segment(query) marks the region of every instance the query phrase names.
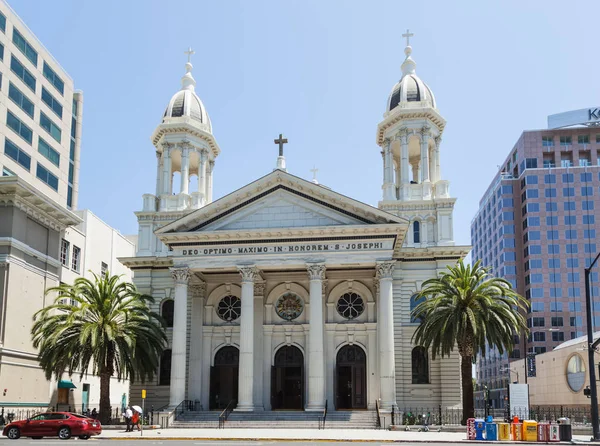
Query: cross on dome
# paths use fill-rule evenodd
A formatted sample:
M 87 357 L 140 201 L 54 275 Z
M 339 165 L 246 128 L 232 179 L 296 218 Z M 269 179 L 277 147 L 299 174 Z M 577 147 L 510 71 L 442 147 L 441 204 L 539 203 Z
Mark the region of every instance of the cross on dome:
M 196 53 L 195 52 L 190 46 L 187 51 L 183 52 L 188 56 L 188 63 L 191 63 L 191 56 Z
M 274 140 L 274 143 L 279 145 L 279 155 L 280 157 L 283 156 L 283 145 L 287 143 L 289 143 L 288 142 L 287 138 L 283 138 L 283 134 L 279 134 L 279 138 Z
M 319 184 L 317 178 L 317 172 L 320 170 L 315 167 L 317 166 L 314 166 L 313 169 L 309 169 L 311 170 L 309 171 L 313 173 L 313 177 L 312 182 L 315 184 Z
M 405 34 L 402 34 L 402 37 L 405 37 L 407 41 L 407 42 L 406 46 L 409 47 L 410 45 L 410 37 L 413 37 L 414 35 L 414 33 L 410 33 L 410 31 L 408 28 Z

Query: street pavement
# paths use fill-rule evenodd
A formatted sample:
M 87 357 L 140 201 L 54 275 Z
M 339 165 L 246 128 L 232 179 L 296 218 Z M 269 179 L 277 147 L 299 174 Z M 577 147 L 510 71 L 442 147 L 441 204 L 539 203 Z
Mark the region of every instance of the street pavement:
M 204 440 L 197 441 L 183 440 L 175 440 L 161 441 L 154 439 L 147 439 L 145 443 L 151 446 L 253 446 L 276 446 L 293 444 L 293 446 L 307 446 L 320 444 L 320 441 L 295 441 L 291 444 L 288 440 L 270 441 L 257 440 L 251 441 Z M 33 440 L 25 439 L 15 442 L 4 438 L 0 443 L 1 446 L 55 446 L 64 445 L 63 440 L 53 439 Z M 93 442 L 90 446 L 101 442 L 108 443 L 112 446 L 139 446 L 139 441 L 123 439 L 124 440 L 88 440 Z M 341 441 L 335 443 L 335 445 L 358 446 L 376 446 L 379 444 L 387 446 L 390 443 L 366 442 L 351 442 Z M 447 445 L 447 443 L 431 443 L 427 446 L 440 446 Z M 83 440 L 73 440 L 81 442 Z

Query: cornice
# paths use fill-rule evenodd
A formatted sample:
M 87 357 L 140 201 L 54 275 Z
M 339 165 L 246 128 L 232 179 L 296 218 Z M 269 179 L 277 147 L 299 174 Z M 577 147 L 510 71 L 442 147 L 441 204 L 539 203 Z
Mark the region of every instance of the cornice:
M 60 205 L 34 188 L 16 175 L 7 177 L 0 177 L 0 205 L 11 205 L 21 210 L 34 219 L 54 230 L 61 231 L 70 226 L 76 225 L 84 221 L 71 211 Z
M 439 198 L 441 199 L 425 200 L 415 200 L 403 201 L 397 200 L 381 201 L 377 204 L 379 208 L 386 211 L 406 211 L 425 210 L 448 209 L 452 209 L 456 202 L 456 198 Z
M 423 108 L 404 108 L 400 106 L 394 109 L 389 115 L 385 116 L 384 120 L 378 124 L 376 141 L 377 145 L 381 147 L 384 143 L 384 134 L 387 129 L 400 121 L 410 119 L 427 118 L 435 125 L 441 134 L 445 126 L 446 122 L 440 114 L 434 109 L 429 107 Z
M 422 248 L 412 248 L 402 247 L 398 252 L 394 254 L 394 259 L 400 260 L 421 259 L 443 260 L 445 258 L 451 258 L 462 259 L 470 252 L 472 247 L 467 245 L 461 245 L 459 246 L 441 246 Z
M 187 133 L 207 142 L 211 150 L 214 157 L 218 156 L 220 152 L 220 149 L 213 135 L 206 131 L 199 128 L 192 124 L 191 118 L 178 118 L 178 122 L 171 122 L 161 123 L 156 129 L 152 136 L 151 140 L 156 148 L 159 144 L 164 135 L 172 133 Z
M 166 244 L 192 242 L 240 242 L 257 240 L 277 242 L 281 239 L 296 238 L 303 238 L 310 239 L 314 238 L 375 236 L 388 237 L 397 237 L 398 242 L 402 243 L 407 230 L 407 225 L 393 224 L 371 225 L 366 224 L 353 226 L 335 226 L 300 228 L 273 228 L 254 230 L 226 230 L 202 232 L 203 231 L 191 232 L 157 233 L 158 238 Z
M 168 257 L 144 256 L 139 256 L 137 257 L 122 257 L 118 258 L 118 261 L 125 266 L 129 268 L 143 269 L 144 268 L 150 269 L 157 268 L 165 269 L 169 268 L 173 266 L 173 262 L 172 258 Z

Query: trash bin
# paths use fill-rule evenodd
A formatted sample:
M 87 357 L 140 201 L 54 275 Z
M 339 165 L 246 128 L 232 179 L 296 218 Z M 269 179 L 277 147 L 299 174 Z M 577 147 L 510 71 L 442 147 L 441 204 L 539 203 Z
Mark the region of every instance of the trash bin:
M 537 421 L 533 420 L 523 420 L 523 440 L 530 442 L 537 442 Z
M 513 441 L 522 441 L 522 423 L 512 423 L 511 425 L 512 433 L 512 437 Z
M 572 439 L 572 427 L 570 423 L 570 419 L 565 417 L 562 417 L 558 419 L 559 427 L 559 435 L 560 441 L 571 441 Z
M 537 426 L 537 441 L 542 442 L 548 442 L 549 440 L 549 423 L 544 422 L 540 422 Z
M 475 439 L 478 440 L 484 440 L 485 424 L 486 424 L 484 420 L 485 419 L 475 419 L 475 432 L 476 434 Z
M 511 437 L 510 430 L 510 424 L 508 423 L 498 423 L 498 440 L 505 441 L 510 441 Z
M 559 425 L 557 424 L 550 424 L 549 427 L 549 441 L 552 442 L 556 442 L 560 441 L 559 430 Z
M 470 418 L 468 419 L 467 420 L 467 439 L 469 440 L 473 440 L 476 438 L 475 427 L 475 420 L 474 418 Z
M 497 441 L 498 439 L 498 425 L 492 422 L 487 422 L 485 423 L 486 433 L 486 440 L 493 441 Z

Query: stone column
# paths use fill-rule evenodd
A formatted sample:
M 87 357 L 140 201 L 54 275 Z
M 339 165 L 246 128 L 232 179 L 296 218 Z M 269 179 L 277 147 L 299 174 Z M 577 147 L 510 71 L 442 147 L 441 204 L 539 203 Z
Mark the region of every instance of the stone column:
M 395 194 L 394 194 L 393 171 L 393 166 L 391 150 L 391 139 L 386 138 L 384 142 L 384 196 L 384 200 L 394 200 Z
M 400 165 L 401 173 L 401 198 L 407 199 L 408 195 L 408 186 L 410 182 L 409 177 L 409 166 L 408 143 L 408 130 L 404 128 L 400 130 L 399 135 L 401 146 L 401 167 Z
M 415 182 L 419 182 L 420 175 L 419 172 L 420 171 L 418 162 L 416 162 L 411 165 L 413 177 Z
M 206 181 L 207 159 L 207 153 L 206 149 L 202 149 L 200 153 L 200 163 L 198 177 L 198 191 L 201 197 L 202 204 L 206 203 Z
M 175 406 L 182 402 L 185 398 L 186 382 L 186 357 L 187 335 L 187 312 L 188 282 L 190 275 L 189 267 L 176 267 L 171 269 L 172 276 L 175 282 L 174 303 L 174 314 L 172 338 L 172 350 L 171 369 L 170 390 L 169 405 Z
M 324 329 L 323 304 L 323 281 L 325 274 L 325 265 L 321 263 L 307 264 L 307 266 L 310 282 L 309 337 L 309 358 L 308 403 L 306 407 L 306 411 L 320 411 L 324 409 L 325 399 L 324 354 L 324 339 L 323 335 Z
M 424 127 L 421 131 L 421 178 L 423 183 L 430 182 L 429 163 L 429 140 L 430 136 L 428 127 Z
M 189 192 L 189 144 L 185 143 L 181 145 L 181 178 L 180 193 L 184 194 L 188 194 Z
M 213 200 L 213 171 L 215 162 L 213 161 L 209 161 L 208 166 L 208 170 L 207 191 L 207 198 L 205 201 L 207 204 L 212 202 Z
M 242 277 L 241 288 L 242 286 L 240 328 L 240 348 L 239 371 L 238 398 L 237 411 L 254 411 L 253 395 L 254 373 L 254 283 L 259 274 L 258 268 L 252 266 L 238 267 L 238 269 Z
M 193 284 L 188 287 L 189 294 L 192 298 L 191 313 L 191 327 L 190 338 L 189 361 L 189 375 L 188 396 L 190 400 L 194 402 L 199 401 L 199 406 L 197 410 L 202 410 L 202 389 L 203 333 L 203 319 L 204 297 L 206 286 L 205 282 L 197 284 Z
M 156 183 L 156 197 L 159 197 L 162 191 L 161 182 L 161 174 L 163 167 L 162 157 L 160 152 L 156 151 L 157 164 Z
M 396 404 L 395 369 L 394 334 L 393 297 L 392 275 L 395 261 L 389 261 L 385 262 L 379 262 L 376 266 L 376 273 L 379 280 L 379 290 L 380 298 L 378 304 L 378 319 L 377 323 L 379 350 L 379 357 L 380 391 L 381 405 L 384 410 L 391 410 Z
M 163 168 L 162 189 L 162 193 L 167 195 L 171 195 L 171 167 L 170 150 L 173 145 L 166 143 L 162 144 L 163 150 L 162 156 L 163 160 Z
M 440 154 L 441 136 L 434 137 L 435 145 L 434 161 L 435 167 L 435 172 L 434 181 L 436 182 L 441 180 L 440 156 Z

